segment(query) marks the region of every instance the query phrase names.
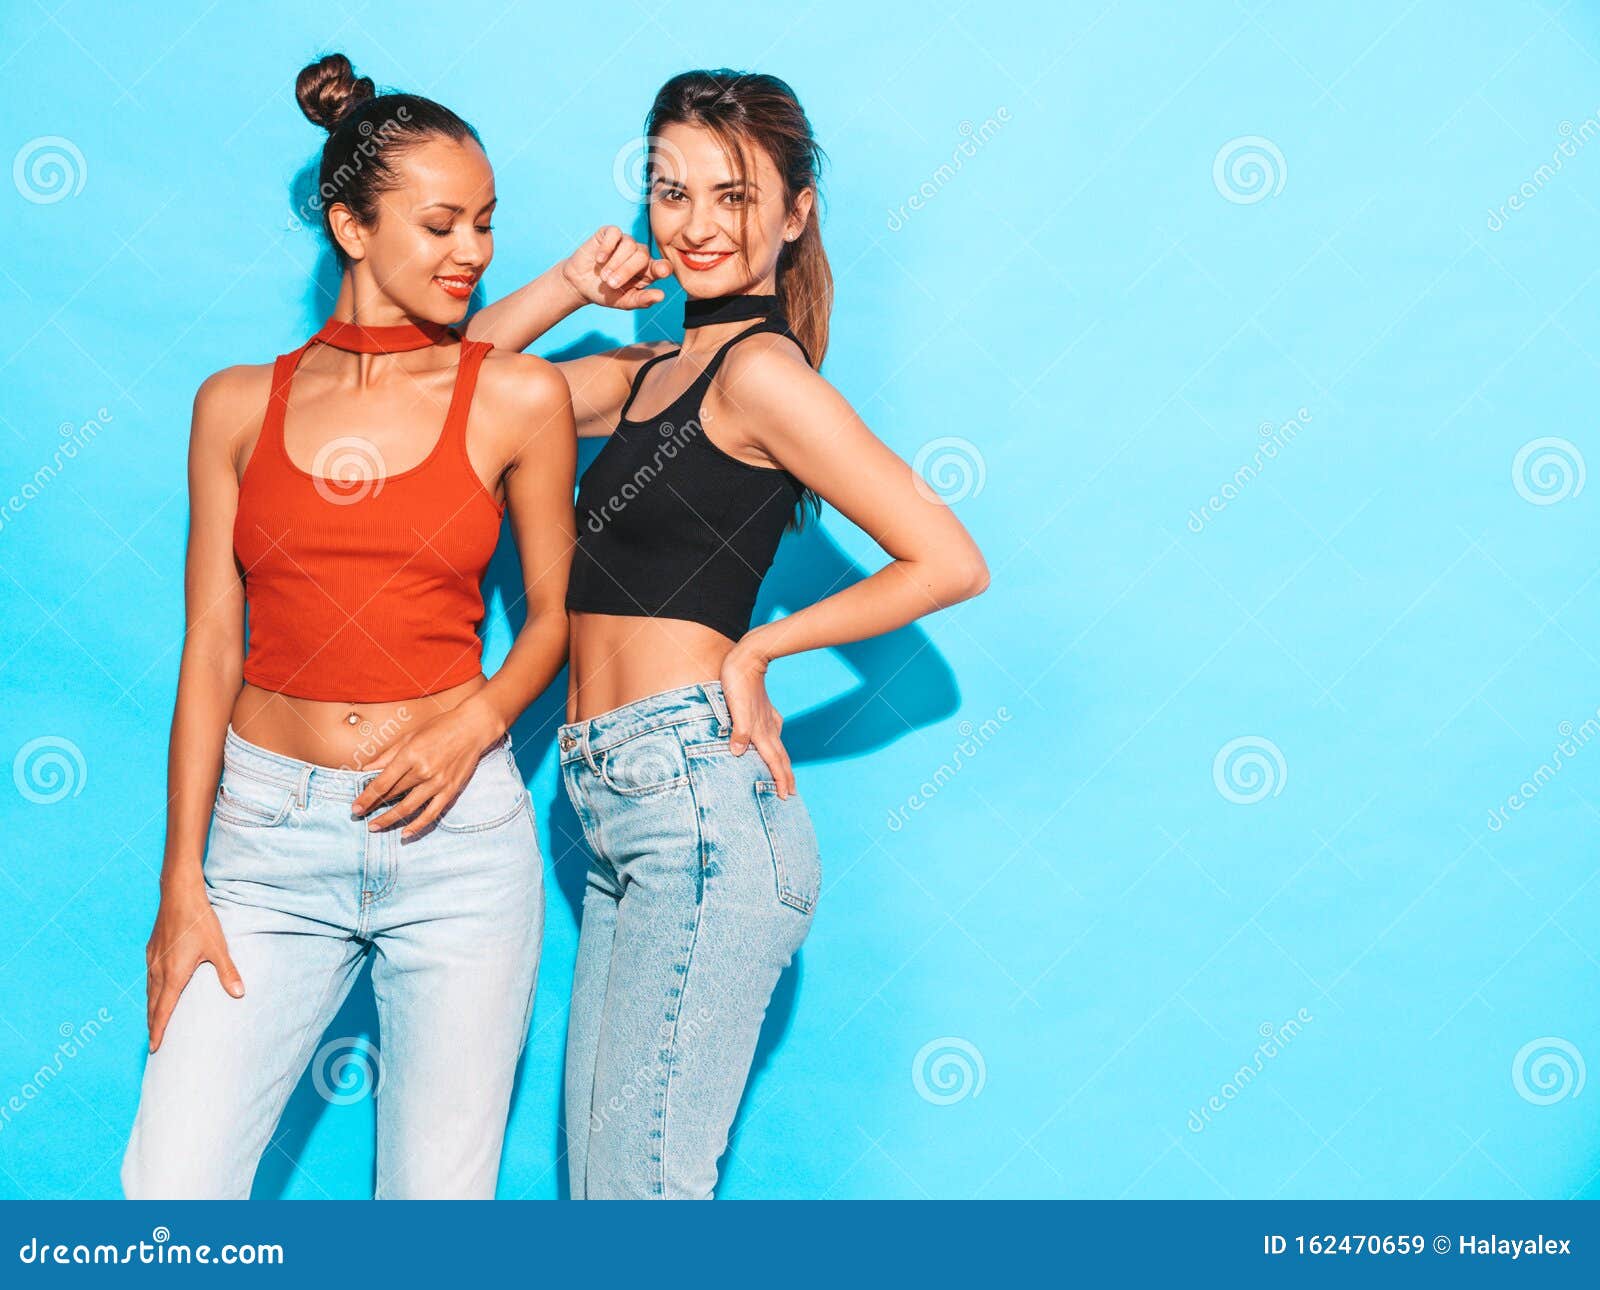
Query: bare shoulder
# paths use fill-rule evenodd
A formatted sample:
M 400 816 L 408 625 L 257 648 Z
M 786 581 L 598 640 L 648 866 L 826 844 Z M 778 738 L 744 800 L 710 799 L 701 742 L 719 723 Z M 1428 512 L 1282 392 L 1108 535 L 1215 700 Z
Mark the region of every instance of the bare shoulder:
M 720 383 L 744 405 L 782 406 L 797 397 L 812 396 L 832 388 L 826 380 L 812 368 L 797 343 L 782 334 L 763 332 L 742 340 L 729 351 L 719 373 Z
M 507 413 L 550 412 L 567 402 L 569 394 L 565 380 L 554 364 L 535 355 L 515 351 L 492 350 L 485 356 L 478 376 L 477 395 L 484 402 Z
M 195 396 L 191 436 L 196 442 L 229 447 L 241 436 L 260 424 L 269 399 L 274 364 L 268 363 L 230 366 L 214 373 L 201 384 Z

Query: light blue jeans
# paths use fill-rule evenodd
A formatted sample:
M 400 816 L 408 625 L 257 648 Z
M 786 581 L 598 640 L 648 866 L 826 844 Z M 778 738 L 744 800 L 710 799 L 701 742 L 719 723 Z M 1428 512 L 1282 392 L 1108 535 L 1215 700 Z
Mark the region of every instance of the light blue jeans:
M 820 864 L 813 824 L 799 795 L 780 800 L 770 770 L 753 746 L 739 757 L 728 751 L 729 714 L 720 682 L 670 689 L 559 730 L 563 781 L 593 854 L 585 892 L 569 1025 L 565 1089 L 569 1176 L 573 1198 L 710 1198 L 775 984 L 809 931 L 820 884 Z
M 349 1051 L 312 1072 L 322 1094 L 337 1102 L 354 1074 L 376 1086 L 376 1196 L 380 1198 L 493 1198 L 514 1073 L 527 1032 L 541 943 L 544 879 L 530 803 L 507 738 L 483 755 L 470 781 L 431 829 L 404 842 L 397 829 L 374 833 L 350 815 L 353 800 L 376 773 L 327 768 L 274 753 L 242 739 L 229 727 L 204 866 L 207 889 L 247 992 L 238 1000 L 225 993 L 211 964 L 202 963 L 179 998 L 159 1050 L 149 1056 L 120 1178 L 127 1198 L 247 1198 L 261 1157 L 290 1096 L 370 951 L 380 1044 L 374 1068 L 351 1073 Z

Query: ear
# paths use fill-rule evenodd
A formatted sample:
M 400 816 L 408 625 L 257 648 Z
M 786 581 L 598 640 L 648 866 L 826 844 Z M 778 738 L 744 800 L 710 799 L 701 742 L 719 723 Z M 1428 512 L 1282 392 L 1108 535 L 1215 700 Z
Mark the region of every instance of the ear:
M 364 260 L 365 253 L 363 227 L 348 206 L 343 203 L 334 203 L 327 208 L 328 221 L 336 242 L 350 261 Z
M 805 188 L 797 195 L 784 225 L 783 236 L 786 242 L 797 240 L 804 230 L 810 218 L 815 202 L 815 189 Z

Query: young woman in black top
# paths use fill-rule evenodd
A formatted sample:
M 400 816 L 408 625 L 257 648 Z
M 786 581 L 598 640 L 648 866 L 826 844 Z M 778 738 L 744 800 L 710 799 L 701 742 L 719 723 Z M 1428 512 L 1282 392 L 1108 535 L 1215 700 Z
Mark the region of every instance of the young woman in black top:
M 763 680 L 773 659 L 875 636 L 982 592 L 989 579 L 983 558 L 962 525 L 817 371 L 827 346 L 832 287 L 816 209 L 819 150 L 794 92 L 773 76 L 697 70 L 674 77 L 659 92 L 647 120 L 650 228 L 660 259 L 613 227 L 602 230 L 564 262 L 472 318 L 468 335 L 520 350 L 584 302 L 636 309 L 664 298 L 654 283 L 673 274 L 688 293 L 683 343 L 635 345 L 559 364 L 570 386 L 579 435 L 611 436 L 579 485 L 577 543 L 567 601 L 571 636 L 567 721 L 559 735 L 564 783 L 592 850 L 569 1027 L 565 1109 L 573 1197 L 710 1197 L 773 987 L 809 928 L 821 877 L 816 842 Z M 822 498 L 874 537 L 892 560 L 876 573 L 782 619 L 749 629 L 756 593 L 785 528 L 798 526 Z

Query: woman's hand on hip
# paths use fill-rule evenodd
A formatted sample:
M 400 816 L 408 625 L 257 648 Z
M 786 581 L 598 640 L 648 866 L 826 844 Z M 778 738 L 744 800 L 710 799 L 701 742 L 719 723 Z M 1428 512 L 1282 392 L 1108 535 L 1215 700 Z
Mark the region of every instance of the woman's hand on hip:
M 586 301 L 620 309 L 639 309 L 658 303 L 666 297 L 664 291 L 654 287 L 654 282 L 669 276 L 672 271 L 667 261 L 653 258 L 648 248 L 614 226 L 604 226 L 577 248 L 562 264 L 562 276 Z
M 753 744 L 770 770 L 780 798 L 797 792 L 790 759 L 779 737 L 784 718 L 768 699 L 765 684 L 766 661 L 752 655 L 742 654 L 736 646 L 724 659 L 720 677 L 732 724 L 729 747 L 734 756 L 741 755 Z
M 459 794 L 473 774 L 481 757 L 504 733 L 487 706 L 470 697 L 456 707 L 429 720 L 387 746 L 361 769 L 380 772 L 353 802 L 352 815 L 357 819 L 384 803 L 390 807 L 368 822 L 372 831 L 386 830 L 408 821 L 401 837 L 411 838 L 431 826 Z
M 158 1050 L 171 1015 L 183 991 L 201 962 L 211 962 L 225 991 L 237 999 L 245 993 L 243 981 L 229 954 L 221 925 L 206 896 L 204 885 L 181 892 L 163 892 L 156 921 L 146 949 L 147 973 L 147 1025 L 151 1052 Z

